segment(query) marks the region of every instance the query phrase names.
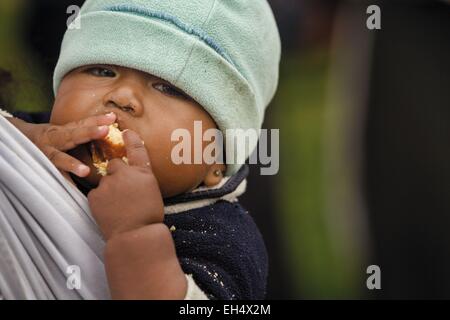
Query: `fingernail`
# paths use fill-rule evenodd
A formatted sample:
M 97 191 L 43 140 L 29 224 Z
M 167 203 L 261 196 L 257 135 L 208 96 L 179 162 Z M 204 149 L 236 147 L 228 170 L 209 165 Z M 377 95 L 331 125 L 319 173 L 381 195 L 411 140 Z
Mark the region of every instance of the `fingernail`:
M 96 129 L 100 132 L 105 132 L 103 131 L 107 130 L 108 126 L 102 125 L 104 126 L 100 126 Z
M 83 165 L 79 165 L 76 170 L 77 175 L 80 176 L 86 176 L 89 172 L 90 170 L 88 166 Z

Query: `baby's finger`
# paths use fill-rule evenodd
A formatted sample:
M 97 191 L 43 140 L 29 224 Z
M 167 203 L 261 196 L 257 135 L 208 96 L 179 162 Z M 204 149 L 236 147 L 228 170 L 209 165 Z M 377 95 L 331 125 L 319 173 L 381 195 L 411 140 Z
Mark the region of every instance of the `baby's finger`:
M 126 149 L 129 166 L 135 166 L 147 168 L 151 168 L 150 161 L 148 154 L 143 142 L 137 133 L 131 130 L 124 130 L 123 135 L 124 142 Z
M 63 132 L 60 132 L 57 137 L 57 133 L 54 133 L 54 137 L 49 138 L 53 145 L 60 150 L 64 151 L 72 149 L 78 145 L 82 144 L 105 137 L 109 132 L 108 126 L 104 125 L 102 126 L 78 127 L 69 129 L 62 127 Z
M 40 145 L 47 145 L 55 148 L 59 150 L 64 151 L 72 149 L 79 144 L 85 143 L 91 140 L 99 139 L 107 135 L 108 131 L 109 130 L 107 126 L 93 127 L 87 127 L 69 128 L 65 126 L 52 125 L 45 129 L 43 133 L 42 142 Z
M 88 127 L 107 125 L 113 124 L 116 119 L 116 117 L 115 113 L 111 112 L 110 113 L 99 115 L 91 116 L 84 119 L 72 122 L 65 124 L 67 128 Z
M 108 132 L 108 125 L 114 122 L 116 117 L 114 113 L 110 113 L 105 115 L 99 115 L 90 117 L 77 121 L 68 123 L 64 125 L 54 125 L 47 128 L 44 132 L 44 137 L 43 138 L 46 143 L 60 150 L 64 151 L 72 149 L 78 145 L 94 140 L 104 138 Z
M 107 173 L 108 175 L 112 175 L 119 170 L 120 170 L 121 167 L 126 166 L 125 162 L 121 159 L 116 158 L 109 161 L 107 167 Z
M 77 159 L 57 149 L 50 146 L 47 146 L 42 150 L 44 153 L 57 168 L 63 171 L 67 172 L 71 172 L 76 175 L 80 177 L 85 177 L 90 173 L 90 168 Z

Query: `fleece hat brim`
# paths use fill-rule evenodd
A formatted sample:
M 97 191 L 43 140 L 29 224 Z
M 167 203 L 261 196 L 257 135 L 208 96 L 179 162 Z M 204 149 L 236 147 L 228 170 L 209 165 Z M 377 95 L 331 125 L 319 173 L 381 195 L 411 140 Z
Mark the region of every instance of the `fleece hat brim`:
M 244 75 L 237 64 L 224 48 L 201 29 L 195 29 L 179 20 L 174 16 L 127 6 L 109 8 L 81 13 L 79 29 L 68 29 L 64 37 L 58 62 L 54 74 L 54 89 L 55 95 L 64 76 L 77 67 L 94 64 L 111 64 L 140 70 L 164 79 L 185 92 L 200 104 L 211 116 L 227 139 L 227 129 L 259 129 L 263 119 L 266 100 L 257 94 L 255 87 Z M 227 164 L 227 176 L 239 170 L 240 164 Z M 253 150 L 256 145 L 251 145 L 249 150 Z

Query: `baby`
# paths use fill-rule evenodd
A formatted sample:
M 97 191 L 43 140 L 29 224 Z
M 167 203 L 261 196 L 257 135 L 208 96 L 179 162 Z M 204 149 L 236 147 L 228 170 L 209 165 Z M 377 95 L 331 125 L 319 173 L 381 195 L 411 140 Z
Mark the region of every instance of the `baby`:
M 126 5 L 121 0 L 87 0 L 81 9 L 79 28 L 68 28 L 54 75 L 55 101 L 50 115 L 17 113 L 9 120 L 40 148 L 67 179 L 76 185 L 88 198 L 89 206 L 105 240 L 104 262 L 111 296 L 117 299 L 182 299 L 186 298 L 239 299 L 264 299 L 267 273 L 267 257 L 263 240 L 251 217 L 236 201 L 244 189 L 248 168 L 235 163 L 220 163 L 174 164 L 172 151 L 177 142 L 171 140 L 172 133 L 178 129 L 185 129 L 194 134 L 194 122 L 201 121 L 203 131 L 216 128 L 224 133 L 231 128 L 259 129 L 263 120 L 264 111 L 276 91 L 280 53 L 280 39 L 273 15 L 266 0 L 200 0 L 196 1 L 172 0 L 161 1 L 143 0 L 128 1 Z M 89 142 L 106 137 L 111 123 L 117 123 L 123 134 L 128 163 L 119 158 L 108 161 L 106 176 L 102 177 L 93 165 Z

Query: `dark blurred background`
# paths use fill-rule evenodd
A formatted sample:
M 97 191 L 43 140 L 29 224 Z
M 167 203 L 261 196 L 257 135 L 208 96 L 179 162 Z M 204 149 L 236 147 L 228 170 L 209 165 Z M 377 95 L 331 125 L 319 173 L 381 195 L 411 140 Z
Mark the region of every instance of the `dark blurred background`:
M 268 299 L 328 298 L 450 298 L 450 219 L 450 153 L 448 148 L 450 135 L 450 5 L 448 1 L 406 1 L 270 0 L 281 32 L 283 46 L 279 90 L 267 113 L 265 128 L 280 128 L 280 172 L 274 176 L 260 176 L 258 166 L 251 166 L 247 192 L 242 200 L 257 222 L 264 236 L 270 257 Z M 0 67 L 9 72 L 0 72 L 0 102 L 9 110 L 43 111 L 51 108 L 53 98 L 51 80 L 68 17 L 66 10 L 69 5 L 82 5 L 83 0 L 1 0 L 0 5 Z M 368 290 L 366 286 L 366 268 L 374 263 L 381 269 L 381 290 Z M 377 4 L 381 10 L 381 30 L 367 30 L 367 6 Z

